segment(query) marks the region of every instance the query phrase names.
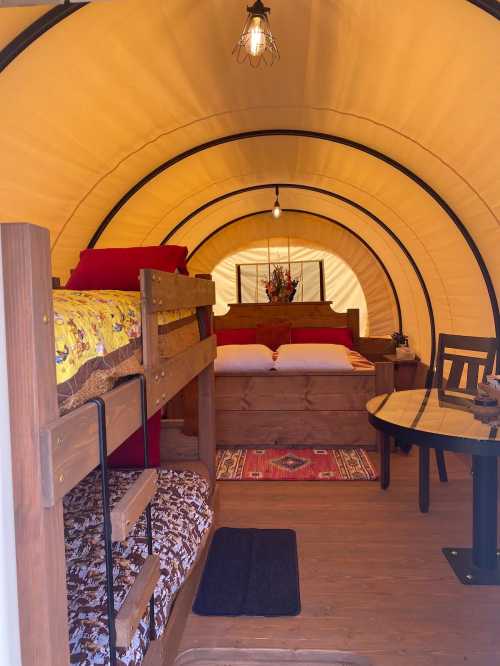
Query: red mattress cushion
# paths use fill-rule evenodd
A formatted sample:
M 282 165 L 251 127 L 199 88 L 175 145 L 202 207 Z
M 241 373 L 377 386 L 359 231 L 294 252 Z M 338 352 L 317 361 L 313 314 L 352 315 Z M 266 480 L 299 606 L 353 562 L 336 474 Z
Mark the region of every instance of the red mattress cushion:
M 178 271 L 187 275 L 186 260 L 188 248 L 174 245 L 161 246 L 97 249 L 85 249 L 80 254 L 80 261 L 70 277 L 66 285 L 67 289 L 78 290 L 109 289 L 127 291 L 138 291 L 140 287 L 139 282 L 139 269 L 147 268 L 171 272 Z
M 134 433 L 119 447 L 108 458 L 108 465 L 112 467 L 144 467 L 144 449 L 142 427 Z M 160 464 L 160 442 L 161 420 L 161 412 L 160 410 L 148 419 L 148 435 L 149 443 L 148 454 L 150 466 L 158 467 Z
M 256 337 L 257 333 L 255 328 L 237 328 L 233 329 L 216 330 L 217 344 L 218 346 L 239 344 L 256 344 Z
M 351 328 L 344 328 L 322 327 L 317 328 L 313 327 L 292 328 L 291 333 L 291 343 L 321 343 L 338 344 L 343 345 L 351 349 L 353 348 L 353 338 Z

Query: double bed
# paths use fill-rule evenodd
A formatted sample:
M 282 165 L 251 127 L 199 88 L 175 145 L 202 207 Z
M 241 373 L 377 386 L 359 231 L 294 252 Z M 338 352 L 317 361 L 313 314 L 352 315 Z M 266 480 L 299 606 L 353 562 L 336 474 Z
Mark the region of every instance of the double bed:
M 307 355 L 296 370 L 281 368 L 279 360 L 270 369 L 226 371 L 216 364 L 216 419 L 217 445 L 222 446 L 359 446 L 373 448 L 376 443 L 376 433 L 368 421 L 365 405 L 370 398 L 379 393 L 393 390 L 393 368 L 391 363 L 369 361 L 368 356 L 391 352 L 392 340 L 383 338 L 363 338 L 359 336 L 359 311 L 353 309 L 343 313 L 334 312 L 329 302 L 317 303 L 277 304 L 234 304 L 226 315 L 215 318 L 215 329 L 221 350 L 227 342 L 239 337 L 231 337 L 231 331 L 245 331 L 246 341 L 252 341 L 251 329 L 259 330 L 264 339 L 257 334 L 257 340 L 264 341 L 273 325 L 281 328 L 286 322 L 291 330 L 291 340 L 340 340 L 351 346 L 351 350 L 343 344 L 348 364 L 339 369 L 321 369 L 317 362 L 312 369 L 307 369 Z M 276 346 L 275 354 L 280 358 L 283 351 L 271 329 L 272 346 Z M 300 345 L 311 350 L 325 345 Z M 303 338 L 307 331 L 311 332 L 309 338 Z

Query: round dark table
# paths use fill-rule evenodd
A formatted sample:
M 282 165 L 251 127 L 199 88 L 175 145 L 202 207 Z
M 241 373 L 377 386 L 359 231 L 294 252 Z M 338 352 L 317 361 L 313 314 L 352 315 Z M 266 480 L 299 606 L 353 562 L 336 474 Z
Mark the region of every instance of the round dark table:
M 376 396 L 366 403 L 370 422 L 379 432 L 380 468 L 381 487 L 386 490 L 390 483 L 390 436 L 395 437 L 400 442 L 419 446 L 420 465 L 428 464 L 429 448 L 472 454 L 473 468 L 473 548 L 443 548 L 443 552 L 459 580 L 467 585 L 500 585 L 500 553 L 497 549 L 497 458 L 500 454 L 500 428 L 477 419 L 471 409 L 472 400 L 440 389 L 417 389 Z M 420 483 L 428 483 L 422 474 Z

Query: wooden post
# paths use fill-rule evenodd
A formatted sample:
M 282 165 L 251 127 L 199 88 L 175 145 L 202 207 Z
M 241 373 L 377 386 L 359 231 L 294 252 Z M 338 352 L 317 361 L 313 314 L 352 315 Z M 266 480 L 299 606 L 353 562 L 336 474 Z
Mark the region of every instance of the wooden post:
M 58 417 L 55 366 L 55 354 L 49 235 L 48 230 L 27 224 L 1 224 L 2 262 L 5 296 L 5 319 L 7 343 L 13 483 L 15 510 L 16 552 L 22 661 L 24 666 L 66 666 L 69 662 L 65 552 L 62 502 L 58 501 L 53 508 L 43 507 L 39 433 L 41 427 Z
M 216 478 L 215 462 L 216 450 L 215 405 L 215 379 L 213 362 L 200 373 L 197 378 L 198 388 L 198 451 L 199 459 L 207 466 L 212 493 L 214 489 Z M 214 329 L 213 310 L 210 305 L 203 308 L 204 313 L 199 312 L 199 320 L 204 321 L 205 330 L 202 332 L 207 336 L 213 335 Z M 196 274 L 198 278 L 211 280 L 211 274 Z
M 199 420 L 198 435 L 198 441 L 199 459 L 207 466 L 212 490 L 213 491 L 215 483 L 215 462 L 216 442 L 215 419 L 215 379 L 213 362 L 198 375 L 198 416 Z
M 142 334 L 143 365 L 145 370 L 157 367 L 160 361 L 159 351 L 158 330 L 158 313 L 151 311 L 151 283 L 152 273 L 149 271 L 140 270 L 141 306 Z

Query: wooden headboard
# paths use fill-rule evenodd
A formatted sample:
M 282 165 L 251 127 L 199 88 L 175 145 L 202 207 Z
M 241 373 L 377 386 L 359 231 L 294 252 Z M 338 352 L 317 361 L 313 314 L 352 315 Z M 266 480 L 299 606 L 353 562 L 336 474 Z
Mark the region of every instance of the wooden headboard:
M 349 309 L 344 313 L 335 312 L 331 307 L 331 300 L 322 302 L 270 303 L 248 303 L 230 304 L 228 313 L 214 318 L 214 330 L 220 330 L 232 328 L 255 328 L 258 324 L 269 323 L 278 320 L 285 320 L 290 322 L 292 327 L 347 327 L 351 329 L 355 342 L 359 337 L 359 309 Z

